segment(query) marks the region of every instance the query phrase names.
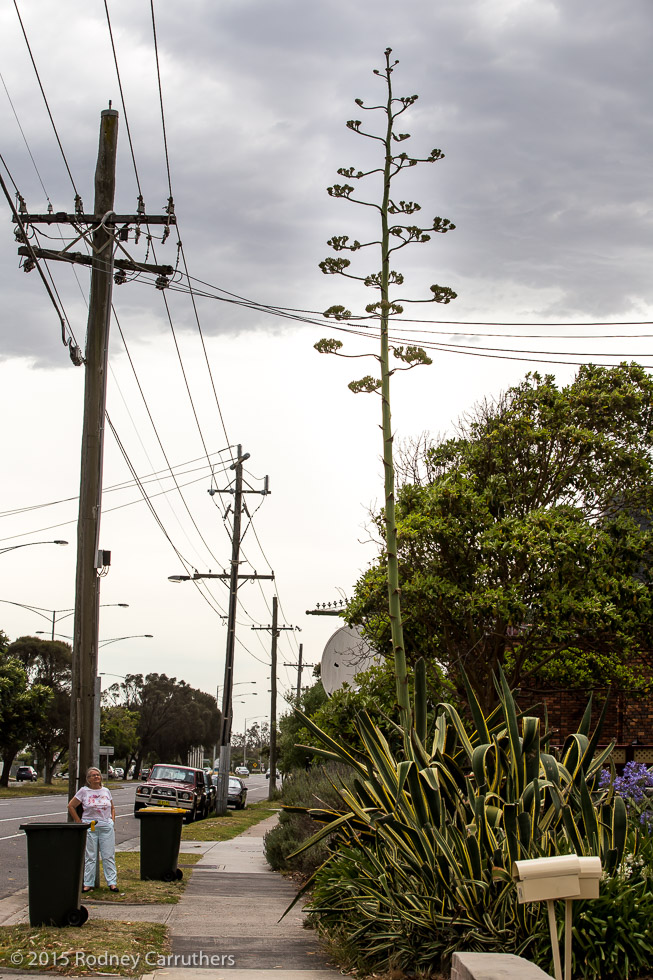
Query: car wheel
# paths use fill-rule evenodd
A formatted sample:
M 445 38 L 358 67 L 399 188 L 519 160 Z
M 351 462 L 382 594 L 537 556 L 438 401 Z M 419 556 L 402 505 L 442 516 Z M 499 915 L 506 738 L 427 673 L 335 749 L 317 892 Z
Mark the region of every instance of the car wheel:
M 192 810 L 187 812 L 184 818 L 185 823 L 189 824 L 196 820 L 197 815 L 197 811 L 194 803 Z

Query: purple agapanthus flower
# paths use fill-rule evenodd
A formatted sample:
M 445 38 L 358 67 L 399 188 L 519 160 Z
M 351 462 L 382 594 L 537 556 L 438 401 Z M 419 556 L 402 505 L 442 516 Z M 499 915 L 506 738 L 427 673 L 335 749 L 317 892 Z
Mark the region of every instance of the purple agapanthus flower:
M 628 802 L 638 805 L 644 802 L 647 795 L 645 791 L 648 787 L 653 787 L 653 773 L 645 764 L 632 761 L 626 764 L 622 775 L 615 778 L 614 783 L 614 791 Z M 610 770 L 604 769 L 600 775 L 599 788 L 607 788 L 610 784 Z

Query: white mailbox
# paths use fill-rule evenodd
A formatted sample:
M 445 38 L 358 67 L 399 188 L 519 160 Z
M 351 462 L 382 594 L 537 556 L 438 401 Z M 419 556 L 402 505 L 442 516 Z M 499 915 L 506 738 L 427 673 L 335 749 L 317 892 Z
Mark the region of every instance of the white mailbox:
M 557 899 L 581 897 L 580 875 L 581 869 L 580 859 L 574 854 L 518 861 L 513 863 L 513 877 L 516 881 L 519 902 L 545 901 Z
M 599 897 L 599 893 L 600 881 L 602 873 L 601 861 L 600 857 L 590 856 L 590 857 L 579 857 L 580 869 L 579 879 L 580 883 L 580 898 L 585 899 L 593 899 Z
M 590 899 L 598 897 L 602 870 L 600 857 L 579 857 L 573 854 L 513 862 L 512 876 L 516 882 L 519 902 L 546 901 L 556 980 L 563 980 L 562 968 L 555 913 L 555 899 L 565 899 L 565 967 L 564 980 L 571 980 L 572 948 L 572 901 L 576 899 Z

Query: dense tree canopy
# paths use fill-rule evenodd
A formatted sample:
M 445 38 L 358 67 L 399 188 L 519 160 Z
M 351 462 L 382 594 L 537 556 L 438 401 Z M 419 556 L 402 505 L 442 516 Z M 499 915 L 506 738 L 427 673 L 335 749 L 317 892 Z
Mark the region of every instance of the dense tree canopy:
M 464 667 L 483 705 L 494 700 L 492 674 L 503 665 L 513 687 L 526 678 L 564 675 L 566 683 L 581 682 L 582 678 L 633 684 L 649 674 L 652 633 L 651 571 L 652 537 L 649 520 L 653 497 L 653 380 L 636 364 L 609 369 L 585 365 L 571 384 L 558 390 L 552 377 L 533 374 L 494 403 L 484 403 L 462 422 L 457 437 L 423 447 L 408 469 L 409 478 L 399 490 L 397 506 L 401 592 L 407 655 L 412 661 L 423 655 L 440 665 L 455 683 Z M 360 624 L 377 648 L 390 654 L 390 630 L 385 598 L 384 555 L 358 582 L 346 615 L 350 623 Z M 379 514 L 376 522 L 382 537 L 383 521 Z
M 164 674 L 151 673 L 145 676 L 141 674 L 127 675 L 123 684 L 113 685 L 109 690 L 109 697 L 114 693 L 121 697 L 123 706 L 138 715 L 137 742 L 133 755 L 138 769 L 143 759 L 187 762 L 189 753 L 193 746 L 211 746 L 218 740 L 220 713 L 212 696 Z
M 45 783 L 51 783 L 54 769 L 68 747 L 70 718 L 70 697 L 72 649 L 69 644 L 58 641 L 45 640 L 38 637 L 22 636 L 8 647 L 8 654 L 18 659 L 25 669 L 29 683 L 44 685 L 52 691 L 52 697 L 41 723 L 34 728 L 30 741 L 30 745 L 43 769 Z
M 20 661 L 4 652 L 0 652 L 0 752 L 3 763 L 0 786 L 7 786 L 12 763 L 18 752 L 30 743 L 34 734 L 42 725 L 53 697 L 52 691 L 47 687 L 37 683 L 29 685 L 27 673 Z

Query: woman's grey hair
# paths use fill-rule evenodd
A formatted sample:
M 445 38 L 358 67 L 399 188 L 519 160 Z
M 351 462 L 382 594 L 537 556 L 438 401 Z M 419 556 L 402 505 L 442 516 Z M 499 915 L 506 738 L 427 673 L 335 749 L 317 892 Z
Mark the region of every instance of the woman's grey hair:
M 92 766 L 87 769 L 85 777 L 86 782 L 88 782 L 89 774 L 92 772 L 97 772 L 102 776 L 100 769 L 97 767 Z

